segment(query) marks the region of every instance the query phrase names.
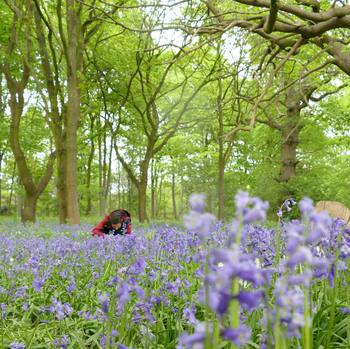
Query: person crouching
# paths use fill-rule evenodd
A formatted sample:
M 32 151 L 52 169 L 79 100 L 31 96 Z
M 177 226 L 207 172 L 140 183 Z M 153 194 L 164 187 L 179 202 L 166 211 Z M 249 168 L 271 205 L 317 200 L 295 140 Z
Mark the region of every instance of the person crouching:
M 129 235 L 132 233 L 131 216 L 129 212 L 123 209 L 118 209 L 113 211 L 108 215 L 103 218 L 103 220 L 98 223 L 92 230 L 92 235 L 95 236 L 116 235 Z

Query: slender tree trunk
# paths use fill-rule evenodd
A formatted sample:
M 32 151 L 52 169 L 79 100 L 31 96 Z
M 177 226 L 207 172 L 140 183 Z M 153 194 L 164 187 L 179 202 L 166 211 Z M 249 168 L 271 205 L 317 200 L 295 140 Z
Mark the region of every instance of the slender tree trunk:
M 163 187 L 163 177 L 162 179 L 161 177 L 159 186 L 158 195 L 156 197 L 156 217 L 160 216 L 161 212 L 162 193 Z
M 165 189 L 164 191 L 163 200 L 164 204 L 163 217 L 164 220 L 168 219 L 167 218 L 167 212 L 166 208 L 167 210 L 166 204 L 167 202 L 165 194 Z
M 14 162 L 14 164 L 11 179 L 10 194 L 9 192 L 8 207 L 11 212 L 12 201 L 14 189 L 15 180 L 16 170 L 16 162 Z
M 109 150 L 108 159 L 108 164 L 106 164 L 106 170 L 107 172 L 105 176 L 106 176 L 104 188 L 105 207 L 105 211 L 106 211 L 106 207 L 108 196 L 109 195 L 111 195 L 111 187 L 112 169 L 112 165 L 111 167 L 112 159 L 113 143 L 113 139 L 111 139 L 111 142 Z
M 181 183 L 181 191 L 180 198 L 181 196 L 180 203 L 180 215 L 182 215 L 184 211 L 184 189 L 183 180 L 183 176 L 181 173 L 180 185 Z
M 151 218 L 154 219 L 156 214 L 156 167 L 154 163 L 154 159 L 152 159 L 151 164 Z
M 117 167 L 118 175 L 117 179 L 117 183 L 118 199 L 118 207 L 121 208 L 123 204 L 124 207 L 124 201 L 122 204 L 122 196 L 125 196 L 123 195 L 122 194 L 121 177 L 121 168 L 120 163 L 118 160 Z
M 86 211 L 85 213 L 87 216 L 91 214 L 92 209 L 92 205 L 91 184 L 91 180 L 92 164 L 94 156 L 95 150 L 95 142 L 93 137 L 91 137 L 90 141 L 91 145 L 90 150 L 87 167 L 86 192 L 87 190 L 87 202 Z M 94 131 L 94 117 L 91 116 L 90 121 L 90 131 L 92 135 Z
M 218 200 L 218 219 L 223 221 L 224 217 L 224 176 L 226 161 L 225 162 L 224 145 L 224 129 L 223 122 L 222 99 L 222 82 L 221 77 L 218 81 L 218 91 L 219 89 L 217 100 L 217 111 L 219 128 L 218 133 L 219 156 L 218 161 L 218 176 L 217 180 Z
M 2 151 L 0 154 L 0 210 L 2 206 L 2 179 L 3 181 L 2 176 L 3 178 L 2 169 L 2 163 L 4 154 Z M 1 79 L 0 81 L 1 83 Z
M 102 202 L 103 182 L 103 175 L 104 177 L 103 168 L 103 157 L 101 132 L 102 128 L 101 122 L 102 121 L 98 120 L 98 131 L 99 129 L 98 136 L 98 165 L 99 177 L 98 175 L 99 183 L 99 214 L 103 216 Z
M 30 206 L 27 211 L 32 213 L 27 216 L 23 216 L 24 210 L 20 210 L 21 218 L 24 223 L 28 216 L 30 221 L 35 221 L 35 207 L 33 210 L 31 206 L 36 204 L 37 200 L 47 186 L 52 176 L 55 157 L 55 153 L 51 154 L 44 173 L 37 184 L 35 183 L 27 162 L 25 154 L 22 149 L 19 139 L 20 124 L 24 106 L 24 91 L 26 86 L 26 82 L 21 84 L 14 81 L 7 72 L 6 76 L 11 97 L 9 101 L 11 113 L 10 136 L 9 134 L 10 144 L 17 166 L 19 177 L 25 191 L 25 197 L 30 198 L 28 202 Z M 31 198 L 35 198 L 35 200 L 31 200 Z M 27 200 L 23 203 L 26 204 Z
M 172 200 L 173 212 L 174 218 L 176 221 L 177 217 L 177 213 L 176 202 L 175 183 L 175 171 L 173 167 L 172 180 Z
M 101 146 L 101 178 L 100 199 L 100 213 L 101 215 L 105 215 L 106 211 L 106 203 L 107 197 L 106 199 L 107 189 L 106 191 L 107 183 L 107 174 L 108 170 L 107 157 L 107 146 L 106 139 L 107 141 L 106 130 L 104 126 L 103 128 L 103 132 Z
M 131 202 L 132 186 L 131 180 L 128 176 L 128 210 L 130 213 L 131 209 Z

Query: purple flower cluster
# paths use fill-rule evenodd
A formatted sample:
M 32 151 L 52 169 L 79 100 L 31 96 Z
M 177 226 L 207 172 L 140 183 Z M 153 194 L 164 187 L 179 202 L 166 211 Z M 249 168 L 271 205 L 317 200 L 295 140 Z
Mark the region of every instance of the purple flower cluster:
M 254 347 L 277 344 L 278 338 L 298 344 L 306 328 L 312 326 L 313 316 L 322 312 L 323 301 L 313 301 L 316 297 L 313 290 L 320 286 L 326 296 L 334 285 L 339 297 L 335 308 L 340 319 L 349 316 L 350 305 L 346 296 L 349 283 L 350 232 L 342 221 L 330 219 L 326 213 L 315 213 L 310 199 L 303 199 L 299 204 L 301 220 L 284 221 L 283 211 L 289 212 L 295 201 L 287 200 L 282 207 L 278 226 L 271 229 L 256 224 L 266 219 L 267 203 L 240 191 L 235 198 L 236 214 L 230 225 L 217 221 L 214 215 L 205 212 L 205 198 L 203 194 L 193 194 L 190 198 L 190 213 L 184 216 L 185 230 L 178 226 L 158 225 L 136 231 L 131 237 L 109 236 L 103 239 L 93 238 L 80 227 L 59 229 L 38 225 L 18 227 L 16 231 L 0 226 L 0 271 L 2 278 L 0 289 L 0 326 L 15 324 L 22 329 L 10 348 L 24 348 L 22 342 L 31 336 L 26 331 L 28 319 L 51 329 L 55 339 L 50 345 L 60 349 L 72 346 L 81 332 L 80 343 L 88 339 L 85 333 L 98 333 L 100 337 L 93 337 L 102 347 L 125 348 L 139 342 L 139 347 L 175 347 L 178 336 L 178 348 L 243 347 L 250 341 L 254 341 Z M 67 337 L 67 329 L 78 324 L 83 328 L 72 337 Z M 5 336 L 6 344 L 14 340 L 10 327 L 6 327 Z M 34 336 L 31 345 L 40 345 Z

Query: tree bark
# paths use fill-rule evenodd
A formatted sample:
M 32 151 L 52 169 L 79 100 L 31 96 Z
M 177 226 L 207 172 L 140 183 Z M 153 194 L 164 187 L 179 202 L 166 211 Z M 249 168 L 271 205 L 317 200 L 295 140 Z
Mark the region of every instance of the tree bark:
M 13 169 L 11 179 L 10 194 L 9 192 L 8 207 L 11 212 L 12 201 L 14 190 L 15 179 L 16 171 L 16 162 L 14 161 Z
M 218 151 L 219 155 L 218 160 L 218 176 L 217 180 L 218 200 L 218 219 L 223 221 L 224 217 L 224 173 L 226 164 L 224 150 L 224 128 L 223 121 L 222 98 L 222 80 L 223 79 L 219 78 L 218 83 L 217 109 L 218 123 L 219 128 L 218 131 L 218 147 L 219 147 Z M 218 48 L 218 56 L 220 53 L 220 45 Z
M 286 93 L 286 105 L 287 113 L 285 121 L 281 126 L 282 143 L 281 148 L 281 155 L 280 182 L 287 183 L 290 179 L 296 175 L 296 167 L 298 162 L 297 157 L 297 149 L 299 142 L 299 134 L 302 129 L 301 116 L 301 109 L 307 105 L 304 105 L 305 91 L 298 90 L 294 88 L 290 88 Z
M 78 12 L 79 3 L 75 0 L 67 0 L 66 6 L 67 16 L 67 33 L 68 37 L 66 54 L 67 62 L 67 82 L 68 96 L 66 122 L 66 179 L 65 177 L 67 189 L 66 195 L 67 199 L 67 221 L 72 224 L 80 224 L 80 217 L 78 197 L 77 186 L 77 134 L 80 117 L 80 100 L 79 77 L 82 65 L 82 43 L 80 18 Z
M 175 183 L 175 176 L 174 169 L 173 167 L 172 176 L 172 200 L 173 212 L 174 218 L 176 221 L 177 217 L 177 213 L 176 200 Z
M 95 149 L 95 142 L 93 137 L 91 137 L 90 141 L 91 145 L 90 150 L 87 167 L 86 192 L 87 190 L 87 202 L 86 211 L 85 213 L 88 217 L 91 213 L 92 209 L 92 205 L 91 184 L 91 180 L 92 162 L 94 157 Z M 95 118 L 91 116 L 90 121 L 90 131 L 92 135 L 94 131 L 94 124 Z
M 2 170 L 2 164 L 4 153 L 5 152 L 0 152 L 0 210 L 2 206 L 2 179 L 3 181 L 2 175 L 3 177 Z
M 154 219 L 155 217 L 155 194 L 156 196 L 155 189 L 155 179 L 154 166 L 154 162 L 152 159 L 151 164 L 151 219 Z
M 35 222 L 36 218 L 36 206 L 38 197 L 34 195 L 30 195 L 26 193 L 23 199 L 23 203 L 21 209 L 21 217 L 22 223 L 31 222 Z

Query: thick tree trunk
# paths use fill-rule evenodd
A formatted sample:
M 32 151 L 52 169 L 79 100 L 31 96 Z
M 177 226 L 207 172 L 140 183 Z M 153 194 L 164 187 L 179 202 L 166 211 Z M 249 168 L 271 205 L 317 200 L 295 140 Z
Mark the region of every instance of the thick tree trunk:
M 286 183 L 293 177 L 296 175 L 296 167 L 298 162 L 297 157 L 297 149 L 299 142 L 299 134 L 300 130 L 291 128 L 291 129 L 287 128 L 283 130 L 283 138 L 281 152 L 281 158 L 280 181 Z
M 67 197 L 66 193 L 67 189 L 65 180 L 66 178 L 66 165 L 67 167 L 66 155 L 65 142 L 60 143 L 59 138 L 56 139 L 57 159 L 57 180 L 56 184 L 57 190 L 58 208 L 59 214 L 59 221 L 61 225 L 67 222 Z
M 147 180 L 147 176 L 143 176 L 142 178 L 141 176 L 141 180 L 138 187 L 138 217 L 140 222 L 142 223 L 146 220 L 147 220 L 146 206 L 146 202 Z
M 80 216 L 78 199 L 77 184 L 77 134 L 78 126 L 80 118 L 80 99 L 79 80 L 78 76 L 81 71 L 82 57 L 82 48 L 81 25 L 78 10 L 79 4 L 74 0 L 67 0 L 67 29 L 68 35 L 66 55 L 67 63 L 67 80 L 68 98 L 66 124 L 66 176 L 66 185 L 67 189 L 66 193 L 67 201 L 67 221 L 72 224 L 80 224 Z
M 287 183 L 290 179 L 296 175 L 297 157 L 297 149 L 299 142 L 299 135 L 302 128 L 301 121 L 301 110 L 303 106 L 302 102 L 304 101 L 305 96 L 304 91 L 300 91 L 292 88 L 286 92 L 286 100 L 287 114 L 286 119 L 281 128 L 282 137 L 281 154 L 280 182 Z
M 139 196 L 138 199 L 138 209 L 139 220 L 141 223 L 148 219 L 146 207 L 147 203 L 147 196 L 148 172 L 151 159 L 151 155 L 153 150 L 154 142 L 150 142 L 153 144 L 150 146 L 148 146 L 145 158 L 144 159 L 141 163 L 140 168 L 140 179 L 138 183 L 138 192 Z
M 66 189 L 67 209 L 67 221 L 71 224 L 80 224 L 80 217 L 78 200 L 77 183 L 77 133 L 80 110 L 80 99 L 76 77 L 71 75 L 68 79 L 68 100 L 67 111 L 66 144 L 66 175 L 65 182 L 67 190 Z
M 36 218 L 36 211 L 37 197 L 33 195 L 29 195 L 27 193 L 23 199 L 23 201 L 21 209 L 21 219 L 22 223 L 31 222 L 35 222 Z

